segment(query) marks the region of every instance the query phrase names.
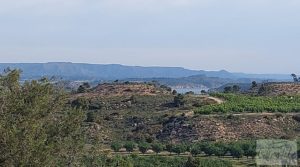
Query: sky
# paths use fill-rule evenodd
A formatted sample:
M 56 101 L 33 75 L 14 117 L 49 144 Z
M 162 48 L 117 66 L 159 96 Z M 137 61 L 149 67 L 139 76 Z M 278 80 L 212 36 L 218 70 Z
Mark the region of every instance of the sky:
M 300 73 L 300 0 L 164 0 L 0 0 L 0 63 L 45 62 L 74 62 L 100 64 L 118 64 L 148 66 L 177 66 L 192 69 L 219 70 L 223 69 L 234 72 L 259 73 Z

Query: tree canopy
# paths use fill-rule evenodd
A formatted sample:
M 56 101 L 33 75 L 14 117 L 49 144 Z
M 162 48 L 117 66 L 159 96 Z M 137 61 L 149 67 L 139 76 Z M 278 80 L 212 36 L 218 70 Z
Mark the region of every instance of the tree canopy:
M 84 138 L 82 130 L 82 123 L 85 118 L 83 112 L 79 109 L 74 109 L 67 104 L 67 99 L 64 93 L 60 90 L 55 89 L 46 79 L 27 81 L 21 84 L 20 81 L 20 70 L 8 70 L 0 76 L 0 162 L 0 166 L 74 166 L 78 163 L 79 157 L 82 152 Z

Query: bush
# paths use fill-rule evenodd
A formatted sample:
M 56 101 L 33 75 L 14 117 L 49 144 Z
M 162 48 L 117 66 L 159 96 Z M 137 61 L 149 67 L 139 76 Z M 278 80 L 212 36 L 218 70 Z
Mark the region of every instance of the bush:
M 86 122 L 95 122 L 95 112 L 91 111 L 93 112 L 88 112 L 87 115 Z
M 88 99 L 81 97 L 80 97 L 75 100 L 71 102 L 71 106 L 77 108 L 89 109 L 88 108 L 90 103 Z

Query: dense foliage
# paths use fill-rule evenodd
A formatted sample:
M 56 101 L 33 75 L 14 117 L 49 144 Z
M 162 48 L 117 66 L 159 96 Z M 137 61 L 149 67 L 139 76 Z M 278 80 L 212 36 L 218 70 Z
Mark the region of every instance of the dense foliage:
M 85 166 L 89 166 L 110 167 L 231 167 L 232 163 L 229 161 L 216 159 L 200 158 L 175 157 L 171 157 L 151 156 L 144 157 L 140 156 L 132 155 L 130 156 L 117 156 L 110 158 L 103 156 L 94 158 L 88 157 L 85 158 L 84 161 Z
M 17 70 L 9 71 L 0 76 L 0 166 L 73 166 L 77 165 L 83 146 L 83 134 L 81 126 L 84 119 L 84 115 L 80 109 L 74 109 L 66 104 L 66 97 L 61 91 L 57 90 L 45 79 L 29 81 L 22 84 L 19 83 L 20 71 Z
M 218 113 L 241 112 L 281 112 L 285 113 L 292 112 L 299 112 L 300 110 L 300 96 L 292 96 L 294 97 L 286 96 L 267 97 L 263 96 L 254 96 L 238 94 L 214 94 L 213 96 L 224 99 L 225 101 L 224 103 L 220 104 L 202 106 L 196 110 L 196 113 L 203 114 Z

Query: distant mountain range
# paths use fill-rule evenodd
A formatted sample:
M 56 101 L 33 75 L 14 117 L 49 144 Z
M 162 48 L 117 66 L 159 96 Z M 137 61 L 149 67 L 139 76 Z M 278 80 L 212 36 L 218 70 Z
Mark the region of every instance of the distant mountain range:
M 244 79 L 251 80 L 249 79 L 270 80 L 290 80 L 290 76 L 281 74 L 255 74 L 233 73 L 224 70 L 218 71 L 191 70 L 179 67 L 151 67 L 131 66 L 127 66 L 116 64 L 102 65 L 104 64 L 85 64 L 79 63 L 57 62 L 53 62 L 49 63 L 0 63 L 0 71 L 8 67 L 13 69 L 17 68 L 23 71 L 22 75 L 22 79 L 34 79 L 39 78 L 42 76 L 46 76 L 50 77 L 52 76 L 61 77 L 67 80 L 107 80 L 135 78 L 181 78 L 193 76 L 212 77 L 236 80 L 240 79 Z

